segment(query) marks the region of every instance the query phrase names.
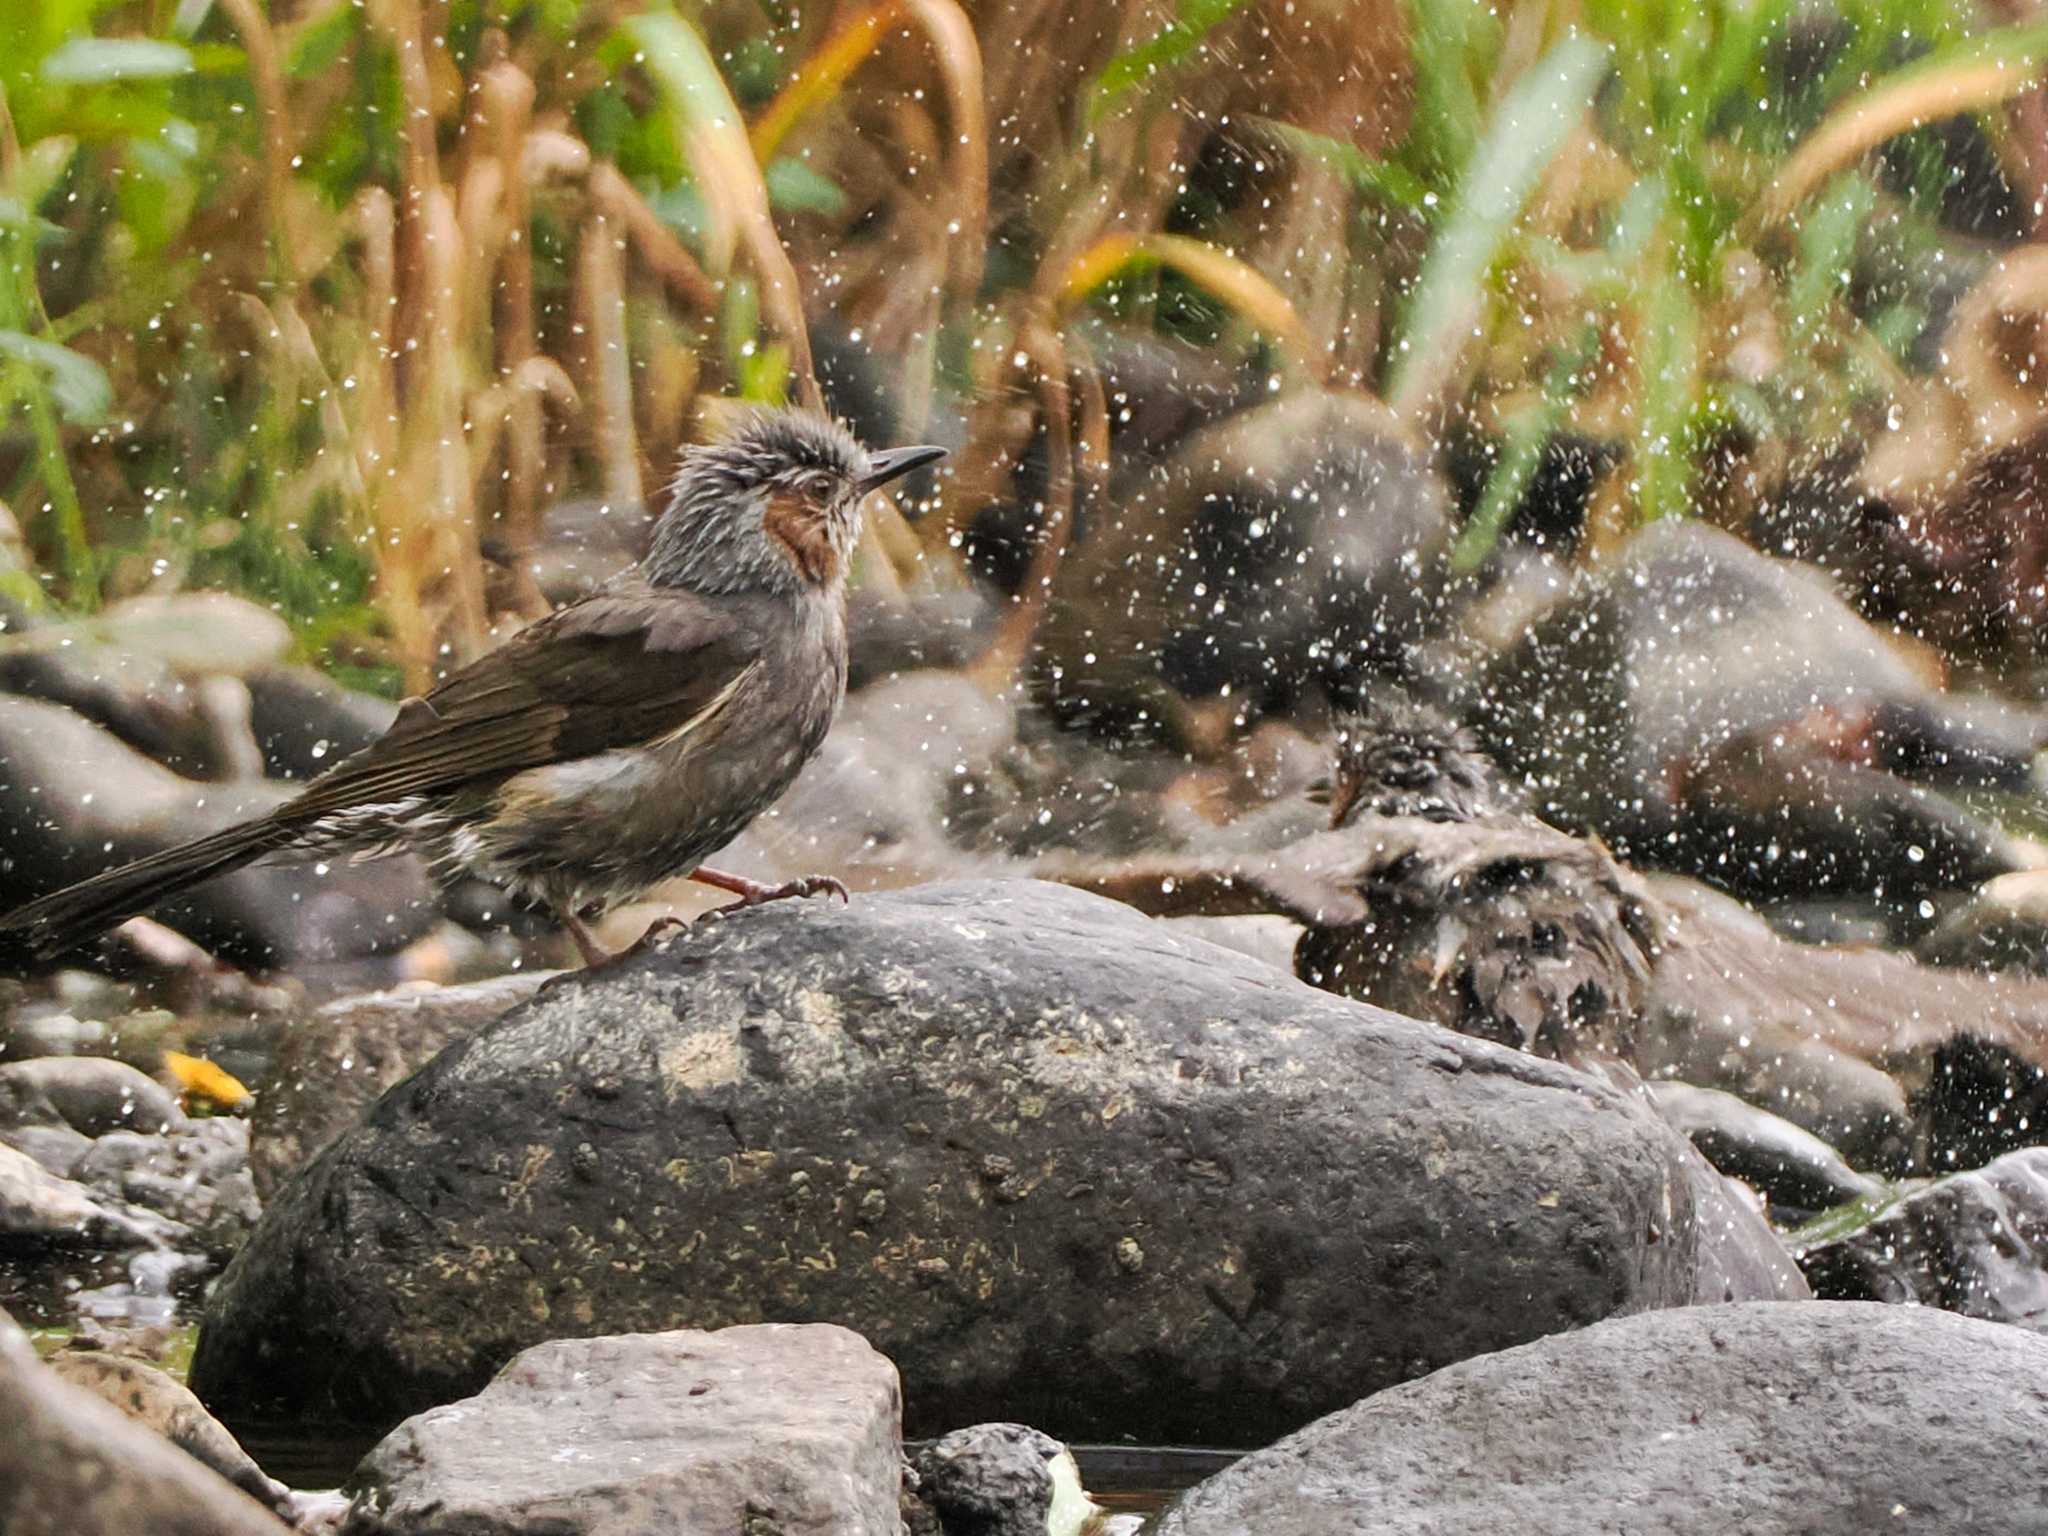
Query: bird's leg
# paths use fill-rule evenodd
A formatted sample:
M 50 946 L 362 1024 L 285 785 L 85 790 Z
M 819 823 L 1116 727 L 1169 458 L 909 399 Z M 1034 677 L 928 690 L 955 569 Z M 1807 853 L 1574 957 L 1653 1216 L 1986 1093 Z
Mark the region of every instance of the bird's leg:
M 844 902 L 850 901 L 846 887 L 834 877 L 818 875 L 800 877 L 772 885 L 702 866 L 691 873 L 689 879 L 738 895 L 740 900 L 718 910 L 729 911 L 792 897 L 807 897 L 823 893 L 836 894 Z
M 573 912 L 564 910 L 560 915 L 562 923 L 575 944 L 587 969 L 594 969 L 615 960 L 618 956 L 608 951 L 599 944 L 587 925 Z

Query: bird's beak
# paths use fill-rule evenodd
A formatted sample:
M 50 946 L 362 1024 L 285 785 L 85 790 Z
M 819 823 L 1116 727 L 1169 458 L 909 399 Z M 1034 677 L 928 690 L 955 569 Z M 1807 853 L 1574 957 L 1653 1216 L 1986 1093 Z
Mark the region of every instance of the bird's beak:
M 937 446 L 922 445 L 899 448 L 871 455 L 869 473 L 859 482 L 859 491 L 864 495 L 904 475 L 945 456 L 948 450 Z

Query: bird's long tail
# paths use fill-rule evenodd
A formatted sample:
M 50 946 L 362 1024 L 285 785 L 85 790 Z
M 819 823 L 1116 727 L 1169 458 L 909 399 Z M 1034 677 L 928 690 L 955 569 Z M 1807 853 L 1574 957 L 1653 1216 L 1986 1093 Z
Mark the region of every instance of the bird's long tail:
M 246 865 L 293 840 L 295 830 L 275 814 L 233 827 L 120 866 L 35 900 L 0 918 L 0 948 L 21 948 L 38 960 L 47 961 L 83 944 L 110 927 L 191 886 Z

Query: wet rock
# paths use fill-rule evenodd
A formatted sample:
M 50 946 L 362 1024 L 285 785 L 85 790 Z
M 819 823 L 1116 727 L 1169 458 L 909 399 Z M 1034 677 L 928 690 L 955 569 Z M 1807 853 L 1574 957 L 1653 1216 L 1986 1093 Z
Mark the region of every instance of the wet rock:
M 445 988 L 410 988 L 339 1000 L 288 1026 L 278 1043 L 271 1072 L 258 1099 L 251 1123 L 249 1163 L 256 1196 L 268 1202 L 288 1178 L 356 1120 L 386 1090 L 410 1075 L 452 1040 L 483 1026 L 533 995 L 555 972 L 538 972 Z
M 1875 1529 L 1968 1530 L 1990 1536 L 2040 1531 L 2039 1455 L 2048 1432 L 2048 1340 L 1939 1312 L 1855 1304 L 1766 1304 L 1663 1311 L 1606 1322 L 1456 1365 L 1381 1393 L 1254 1454 L 1185 1495 L 1157 1523 L 1158 1536 L 1321 1536 L 1366 1529 L 1386 1535 L 1499 1530 L 1546 1536 L 1644 1529 L 1681 1536 L 1738 1531 L 1797 1531 L 1809 1536 L 1858 1536 Z
M 1840 722 L 1823 718 L 1756 728 L 1714 747 L 1681 773 L 1677 859 L 1705 878 L 1758 899 L 1832 892 L 1859 898 L 1870 895 L 1898 912 L 1928 892 L 1965 888 L 2032 861 L 2038 855 L 1962 803 L 1926 785 L 1911 783 L 1865 760 L 1861 743 L 1843 740 Z
M 638 560 L 647 547 L 655 514 L 642 502 L 616 502 L 594 498 L 577 498 L 554 502 L 543 512 L 541 541 L 530 556 L 529 570 L 543 595 L 556 607 L 579 599 Z
M 261 1212 L 249 1168 L 249 1127 L 246 1121 L 218 1117 L 189 1121 L 185 1127 L 159 1136 L 117 1131 L 97 1138 L 73 1175 L 90 1188 L 134 1206 L 160 1213 L 192 1230 L 191 1244 L 221 1263 L 241 1244 Z
M 101 726 L 135 750 L 193 779 L 218 780 L 246 775 L 254 765 L 247 719 L 248 701 L 232 678 L 188 678 L 157 656 L 121 648 L 53 639 L 48 646 L 0 654 L 0 692 L 63 705 Z
M 1203 699 L 1226 689 L 1242 708 L 1284 704 L 1318 682 L 1348 688 L 1362 675 L 1394 664 L 1435 620 L 1450 516 L 1448 490 L 1383 405 L 1364 395 L 1302 391 L 1225 419 L 1188 437 L 1157 475 L 1120 497 L 1080 539 L 1060 568 L 1039 646 L 1047 690 L 1062 713 L 1127 721 L 1143 712 L 1155 723 L 1174 709 L 1170 694 Z
M 259 782 L 228 787 L 195 783 L 172 774 L 69 710 L 26 699 L 0 698 L 0 903 L 9 907 L 102 870 L 268 810 L 287 796 L 283 786 Z M 207 948 L 243 963 L 284 967 L 396 950 L 421 934 L 438 918 L 432 886 L 418 860 L 402 856 L 368 862 L 257 864 L 205 884 L 165 904 L 153 914 Z
M 1489 666 L 1472 719 L 1503 764 L 1534 782 L 1545 817 L 1568 827 L 1598 829 L 1624 857 L 1684 869 L 1728 887 L 1760 894 L 1883 886 L 1895 899 L 1978 882 L 2030 862 L 2024 850 L 1935 790 L 1899 784 L 1895 773 L 1980 783 L 2024 784 L 2042 721 L 1984 700 L 1949 700 L 1924 681 L 1897 649 L 1848 608 L 1816 570 L 1763 555 L 1704 523 L 1670 520 L 1642 529 L 1605 574 L 1569 593 Z
M 1716 1169 L 1752 1187 L 1785 1213 L 1811 1213 L 1882 1194 L 1886 1186 L 1878 1179 L 1852 1169 L 1832 1147 L 1798 1126 L 1725 1092 L 1674 1082 L 1662 1082 L 1649 1085 L 1659 1108 Z
M 127 1063 L 103 1057 L 49 1057 L 0 1065 L 0 1125 L 62 1125 L 91 1138 L 118 1130 L 136 1130 L 152 1134 L 186 1125 L 186 1117 L 172 1092 Z
M 836 1326 L 766 1326 L 550 1342 L 522 1351 L 473 1398 L 424 1412 L 400 1425 L 357 1467 L 345 1536 L 430 1536 L 455 1530 L 544 1536 L 635 1536 L 648 1532 L 774 1532 L 786 1536 L 897 1536 L 901 1459 L 899 1390 L 894 1367 L 856 1335 Z
M 226 591 L 194 590 L 131 597 L 109 606 L 81 627 L 109 643 L 156 657 L 186 676 L 222 675 L 241 678 L 253 670 L 280 663 L 293 644 L 289 624 L 269 608 Z
M 2017 970 L 2036 975 L 2048 975 L 2048 870 L 2027 870 L 1993 879 L 1955 907 L 1914 947 L 1916 956 L 1928 964 L 1994 970 Z
M 8 1429 L 0 1438 L 0 1528 L 15 1536 L 282 1536 L 289 1529 L 238 1488 L 93 1394 L 64 1381 L 38 1361 L 25 1335 L 0 1313 L 0 1420 Z
M 1271 914 L 1231 917 L 1210 917 L 1194 916 L 1171 919 L 1174 931 L 1232 950 L 1284 972 L 1292 973 L 1296 949 L 1303 931 L 1301 925 L 1290 918 Z
M 157 1242 L 162 1232 L 127 1212 L 101 1203 L 82 1185 L 51 1173 L 27 1156 L 10 1147 L 0 1146 L 0 1240 L 13 1244 L 44 1241 L 113 1249 L 149 1246 Z
M 282 1192 L 212 1295 L 193 1368 L 194 1390 L 231 1424 L 259 1409 L 378 1423 L 476 1388 L 517 1349 L 548 1336 L 817 1318 L 855 1326 L 904 1371 L 914 1432 L 1017 1413 L 1069 1437 L 1253 1443 L 1431 1366 L 1619 1311 L 1690 1302 L 1699 1280 L 1690 1148 L 1649 1109 L 1584 1074 L 1320 993 L 1094 897 L 1036 882 L 954 883 L 839 905 L 783 903 L 696 926 L 600 971 L 565 976 L 396 1087 Z
M 289 1491 L 265 1475 L 224 1426 L 212 1417 L 188 1389 L 163 1371 L 141 1361 L 96 1351 L 64 1350 L 49 1358 L 48 1367 L 58 1378 L 107 1401 L 133 1421 L 155 1432 L 261 1503 L 282 1513 L 289 1509 Z
M 1834 1299 L 1913 1303 L 2048 1333 L 2048 1148 L 2034 1147 L 2008 1154 L 1985 1167 L 1922 1184 L 1889 1201 L 1877 1200 L 1845 1221 L 1824 1221 L 1805 1232 L 1799 1260 L 1817 1294 Z
M 0 1131 L 0 1145 L 6 1145 L 30 1157 L 45 1169 L 61 1178 L 70 1178 L 93 1145 L 93 1141 L 66 1126 L 28 1125 Z
M 1644 1076 L 1721 1089 L 1791 1120 L 1862 1166 L 1896 1174 L 1966 1166 L 2030 1141 L 2048 1113 L 2048 984 L 2029 977 L 1940 970 L 1867 947 L 1791 943 L 1751 910 L 1695 880 L 1625 869 L 1595 840 L 1565 835 L 1529 814 L 1490 760 L 1442 718 L 1412 710 L 1395 730 L 1376 711 L 1348 717 L 1329 788 L 1333 826 L 1290 825 L 1278 804 L 1233 826 L 1273 833 L 1133 859 L 1046 862 L 1047 873 L 1160 916 L 1242 921 L 1249 914 L 1281 914 L 1305 929 L 1294 955 L 1296 973 L 1328 989 L 1464 1031 L 1580 1062 L 1628 1061 Z
M 309 780 L 380 738 L 397 714 L 395 703 L 345 687 L 311 668 L 279 665 L 252 672 L 247 679 L 251 705 L 251 728 L 269 776 L 290 780 Z
M 1988 976 L 1918 965 L 1906 957 L 1861 947 L 1833 948 L 1785 941 L 1749 910 L 1693 881 L 1648 876 L 1644 885 L 1659 909 L 1659 950 L 1648 1017 L 1640 1030 L 1633 1061 L 1644 1076 L 1722 1089 L 1785 1118 L 1833 1147 L 1856 1166 L 1892 1176 L 1978 1163 L 2036 1139 L 2033 1128 L 2048 1123 L 2048 983 L 2021 976 Z
M 1021 1423 L 988 1423 L 954 1431 L 922 1447 L 911 1460 L 917 1500 L 931 1512 L 943 1536 L 1073 1536 L 1097 1510 L 1084 1493 L 1072 1454 L 1058 1441 Z
M 79 1018 L 52 1005 L 38 1006 L 32 1004 L 14 1008 L 0 1027 L 0 1059 L 13 1060 L 58 1056 L 108 1054 L 112 1033 L 102 1020 Z
M 821 870 L 835 871 L 855 889 L 887 888 L 988 866 L 964 850 L 967 824 L 978 817 L 1001 758 L 1016 741 L 1015 710 L 960 673 L 922 671 L 883 680 L 848 699 L 831 734 L 782 799 L 747 829 L 723 856 L 727 867 L 761 878 L 779 878 Z M 956 818 L 951 808 L 964 802 L 973 809 Z M 701 899 L 708 906 L 725 900 L 705 891 Z
M 1693 1302 L 1704 1304 L 1758 1300 L 1807 1300 L 1812 1294 L 1791 1251 L 1772 1229 L 1755 1199 L 1743 1186 L 1721 1174 L 1693 1148 L 1685 1167 L 1691 1187 L 1697 1254 Z
M 987 599 L 971 588 L 945 593 L 917 593 L 894 597 L 865 588 L 849 595 L 847 620 L 849 640 L 848 687 L 854 693 L 899 674 L 926 669 L 958 669 L 974 659 L 985 648 L 994 625 L 994 609 Z

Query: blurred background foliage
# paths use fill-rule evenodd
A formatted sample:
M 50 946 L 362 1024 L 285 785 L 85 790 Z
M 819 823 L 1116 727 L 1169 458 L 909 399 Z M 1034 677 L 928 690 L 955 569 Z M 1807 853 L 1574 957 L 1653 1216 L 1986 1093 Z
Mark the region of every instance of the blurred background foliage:
M 1040 574 L 1056 560 L 1080 485 L 1104 480 L 1114 425 L 1091 349 L 1103 323 L 1160 335 L 1263 383 L 1379 393 L 1465 491 L 1461 563 L 1480 566 L 1562 456 L 1581 467 L 1576 558 L 1593 559 L 1642 519 L 1699 514 L 1744 530 L 1789 480 L 1847 460 L 1903 495 L 1929 494 L 2048 415 L 2033 349 L 2048 278 L 2029 262 L 2048 190 L 2048 114 L 2036 89 L 2048 30 L 2023 0 L 840 0 L 38 0 L 0 7 L 0 591 L 12 604 L 80 611 L 144 589 L 225 584 L 274 604 L 324 664 L 387 688 L 416 687 L 539 600 L 522 568 L 551 504 L 577 495 L 638 504 L 727 399 L 815 398 L 825 353 L 868 355 L 866 400 L 835 389 L 831 403 L 904 436 L 950 435 L 959 446 L 937 506 L 874 528 L 861 578 L 881 584 L 958 581 L 966 525 L 1029 452 L 1045 452 Z

